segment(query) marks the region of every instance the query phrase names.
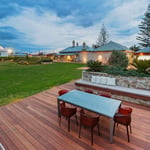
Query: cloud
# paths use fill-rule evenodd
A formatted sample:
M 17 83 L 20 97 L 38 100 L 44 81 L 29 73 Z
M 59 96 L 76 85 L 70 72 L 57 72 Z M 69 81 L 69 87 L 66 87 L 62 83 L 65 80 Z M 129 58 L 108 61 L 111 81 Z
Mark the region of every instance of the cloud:
M 136 35 L 138 31 L 138 26 L 140 23 L 142 15 L 144 15 L 148 5 L 148 0 L 105 0 L 107 1 L 99 0 L 90 1 L 88 0 L 62 0 L 58 1 L 54 0 L 25 0 L 0 0 L 0 44 L 12 46 L 17 49 L 23 50 L 37 51 L 42 49 L 49 50 L 53 50 L 65 48 L 72 45 L 72 40 L 76 40 L 81 45 L 84 41 L 90 46 L 96 42 L 102 23 L 105 23 L 106 28 L 110 34 L 110 38 L 116 42 L 120 42 L 120 44 L 124 44 L 125 46 L 129 46 L 137 43 L 136 39 Z
M 48 48 L 48 47 L 54 49 L 60 47 L 65 47 L 66 45 L 70 45 L 72 40 L 75 39 L 82 40 L 83 42 L 86 38 L 84 37 L 90 37 L 89 33 L 91 33 L 91 29 L 87 30 L 88 29 L 80 26 L 77 26 L 72 23 L 67 22 L 68 16 L 65 20 L 65 18 L 60 18 L 53 13 L 54 12 L 48 13 L 46 13 L 39 16 L 38 14 L 37 16 L 35 9 L 27 8 L 25 8 L 23 12 L 21 14 L 14 18 L 7 19 L 7 24 L 5 21 L 5 25 L 9 25 L 8 24 L 14 27 L 20 32 L 25 34 L 25 37 L 28 42 L 36 45 L 37 44 L 42 46 L 43 45 Z
M 133 43 L 132 45 L 138 42 L 137 40 L 136 42 L 136 35 L 139 29 L 138 28 L 139 23 L 140 25 L 141 20 L 141 16 L 144 15 L 148 5 L 148 1 L 146 0 L 141 0 L 139 3 L 139 0 L 134 0 L 130 1 L 127 1 L 123 3 L 117 3 L 117 7 L 111 10 L 103 20 L 107 25 L 111 35 L 113 39 L 120 41 L 123 41 L 123 44 L 127 44 L 129 47 L 128 43 Z M 115 1 L 119 2 L 116 0 L 115 0 Z M 121 39 L 123 40 L 120 40 Z
M 17 4 L 13 3 L 7 3 L 7 0 L 3 0 L 5 1 L 1 0 L 0 3 L 0 19 L 4 19 L 10 16 L 14 16 L 21 12 L 21 10 L 19 6 Z
M 24 34 L 19 33 L 15 28 L 8 26 L 3 26 L 5 27 L 0 27 L 0 40 L 8 40 L 19 39 L 19 37 L 20 37 Z

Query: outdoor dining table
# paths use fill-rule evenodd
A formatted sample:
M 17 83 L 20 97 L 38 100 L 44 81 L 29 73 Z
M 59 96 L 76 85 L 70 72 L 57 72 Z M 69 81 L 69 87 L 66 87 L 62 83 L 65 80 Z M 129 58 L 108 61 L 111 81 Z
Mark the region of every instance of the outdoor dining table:
M 101 96 L 84 92 L 82 91 L 77 90 L 73 90 L 61 96 L 59 96 L 57 100 L 58 104 L 58 116 L 60 116 L 60 101 L 62 101 L 79 107 L 96 113 L 107 117 L 110 118 L 110 143 L 113 143 L 113 133 L 114 119 L 113 121 L 114 116 L 121 104 L 121 101 L 110 98 L 108 98 Z

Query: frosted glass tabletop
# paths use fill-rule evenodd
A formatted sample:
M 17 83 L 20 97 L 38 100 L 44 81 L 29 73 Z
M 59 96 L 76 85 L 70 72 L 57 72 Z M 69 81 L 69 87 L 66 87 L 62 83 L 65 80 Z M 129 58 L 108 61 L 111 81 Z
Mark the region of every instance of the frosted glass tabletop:
M 113 118 L 121 103 L 121 101 L 110 98 L 108 98 L 101 96 L 84 92 L 83 91 L 73 90 L 63 95 L 58 97 L 58 100 L 66 102 L 80 107 L 97 113 L 108 117 L 111 118 Z

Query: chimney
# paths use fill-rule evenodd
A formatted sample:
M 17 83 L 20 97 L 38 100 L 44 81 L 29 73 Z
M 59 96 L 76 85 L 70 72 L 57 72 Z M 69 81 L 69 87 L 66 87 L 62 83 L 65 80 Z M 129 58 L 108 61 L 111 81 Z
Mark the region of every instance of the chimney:
M 86 50 L 86 44 L 87 43 L 83 42 L 83 48 L 81 49 Z
M 75 47 L 75 41 L 73 39 L 72 43 L 72 47 Z

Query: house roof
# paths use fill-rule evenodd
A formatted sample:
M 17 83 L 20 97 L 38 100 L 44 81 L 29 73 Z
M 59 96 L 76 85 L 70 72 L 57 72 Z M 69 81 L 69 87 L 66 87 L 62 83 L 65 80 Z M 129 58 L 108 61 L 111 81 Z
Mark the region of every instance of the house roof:
M 0 50 L 3 50 L 4 49 L 0 44 Z
M 142 49 L 137 51 L 136 53 L 150 53 L 150 47 L 147 47 Z
M 55 55 L 59 56 L 70 55 L 77 55 L 77 53 L 59 53 Z
M 72 47 L 69 47 L 59 52 L 61 53 L 68 52 L 66 53 L 71 52 L 78 52 L 83 51 L 83 46 L 76 46 Z M 91 47 L 87 46 L 85 48 L 86 51 L 90 51 L 93 50 Z
M 7 52 L 4 48 L 0 45 L 0 52 Z
M 88 51 L 94 52 L 97 51 L 106 51 L 121 50 L 119 51 L 124 50 L 128 50 L 128 48 L 127 47 L 115 42 L 111 41 L 110 42 L 100 47 L 94 49 L 88 46 L 85 46 L 85 50 Z M 60 52 L 59 54 L 64 53 L 76 53 L 80 52 L 84 50 L 83 47 L 84 46 L 71 46 L 73 47 L 68 47 L 61 51 Z
M 0 49 L 0 52 L 7 52 L 7 50 Z
M 19 52 L 13 54 L 14 56 L 23 57 L 27 56 L 27 53 L 17 53 Z
M 106 51 L 119 50 L 119 51 L 123 50 L 127 50 L 128 48 L 127 47 L 115 42 L 111 41 L 110 42 L 104 45 L 94 49 L 93 51 Z
M 8 52 L 8 51 L 4 49 L 0 49 L 0 52 Z

